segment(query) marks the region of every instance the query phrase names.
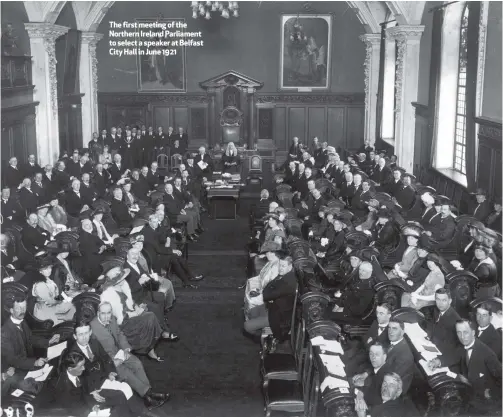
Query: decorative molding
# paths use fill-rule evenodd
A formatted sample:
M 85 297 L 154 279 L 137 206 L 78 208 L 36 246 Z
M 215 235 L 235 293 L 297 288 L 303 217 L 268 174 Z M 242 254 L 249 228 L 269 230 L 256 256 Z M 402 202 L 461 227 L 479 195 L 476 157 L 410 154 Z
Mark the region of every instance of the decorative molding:
M 200 104 L 206 104 L 210 102 L 209 97 L 205 94 L 168 95 L 166 94 L 140 94 L 132 92 L 133 93 L 98 93 L 98 101 L 102 104 L 129 105 L 146 104 L 150 103 L 155 104 L 163 103 L 175 105 L 179 104 L 183 105 Z
M 373 48 L 379 44 L 380 46 L 381 36 L 376 34 L 366 34 L 359 37 L 361 41 L 365 43 L 366 47 L 366 55 L 364 63 L 364 69 L 365 81 L 364 79 L 365 87 L 365 99 L 364 101 L 366 108 L 370 105 L 369 95 L 370 91 L 370 79 L 372 68 L 372 58 Z
M 82 32 L 81 41 L 83 45 L 88 44 L 89 58 L 91 63 L 92 77 L 91 92 L 92 108 L 97 110 L 97 104 L 98 100 L 97 98 L 98 84 L 98 71 L 97 67 L 98 61 L 96 55 L 96 48 L 97 44 L 103 37 L 103 35 L 95 32 Z
M 256 102 L 260 104 L 269 103 L 296 104 L 294 103 L 305 104 L 363 104 L 365 101 L 365 97 L 364 93 L 346 94 L 309 94 L 303 95 L 301 94 L 278 93 L 274 94 L 258 94 Z
M 480 4 L 480 17 L 479 26 L 478 49 L 478 54 L 476 95 L 476 114 L 478 115 L 482 113 L 482 108 L 484 84 L 485 63 L 487 27 L 488 17 L 489 1 L 482 1 Z
M 501 128 L 497 128 L 485 125 L 480 125 L 479 128 L 478 135 L 481 136 L 494 140 L 502 141 L 502 132 Z
M 57 80 L 56 69 L 57 61 L 55 51 L 55 40 L 68 32 L 70 28 L 64 26 L 49 24 L 51 23 L 25 23 L 25 28 L 31 40 L 32 39 L 42 39 L 47 56 L 48 68 L 48 74 L 46 75 L 49 79 L 50 87 L 51 107 L 55 115 L 57 114 L 58 106 Z
M 406 58 L 408 43 L 411 42 L 419 42 L 424 30 L 424 26 L 417 26 L 404 25 L 392 27 L 386 30 L 386 36 L 390 39 L 395 39 L 397 46 L 395 86 L 396 104 L 395 108 L 397 113 L 401 111 L 402 101 L 402 95 L 403 81 L 405 73 Z

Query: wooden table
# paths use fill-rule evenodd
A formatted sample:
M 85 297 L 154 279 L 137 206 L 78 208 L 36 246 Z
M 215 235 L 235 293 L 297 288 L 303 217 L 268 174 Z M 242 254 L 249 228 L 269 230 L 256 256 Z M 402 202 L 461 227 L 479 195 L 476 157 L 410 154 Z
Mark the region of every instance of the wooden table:
M 207 197 L 210 204 L 211 214 L 214 219 L 221 220 L 236 220 L 239 203 L 239 198 L 242 185 L 241 183 L 228 181 L 221 185 L 217 185 L 214 183 L 207 183 L 208 188 L 207 193 Z

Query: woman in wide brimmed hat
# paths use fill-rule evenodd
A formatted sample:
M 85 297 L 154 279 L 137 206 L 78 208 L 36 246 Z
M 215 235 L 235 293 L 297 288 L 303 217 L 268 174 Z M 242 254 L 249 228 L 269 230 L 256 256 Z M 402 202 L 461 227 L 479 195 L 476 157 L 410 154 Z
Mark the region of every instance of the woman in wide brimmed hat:
M 48 213 L 53 219 L 57 226 L 56 230 L 66 230 L 67 225 L 68 221 L 68 217 L 65 210 L 60 204 L 57 194 L 54 194 L 49 197 L 49 203 L 50 207 Z
M 407 247 L 402 257 L 402 260 L 394 265 L 394 269 L 390 271 L 387 275 L 389 279 L 406 279 L 408 273 L 418 258 L 417 250 L 418 242 L 424 230 L 420 224 L 415 222 L 410 222 L 402 228 L 401 234 L 407 241 Z
M 58 286 L 51 278 L 53 263 L 53 259 L 49 257 L 45 257 L 39 261 L 37 267 L 39 274 L 38 280 L 33 285 L 32 294 L 36 299 L 33 314 L 35 318 L 43 321 L 48 320 L 52 320 L 54 325 L 67 321 L 71 321 L 74 317 L 76 310 L 74 305 L 70 302 L 60 301 L 60 292 Z
M 83 281 L 71 266 L 70 262 L 68 261 L 68 257 L 72 251 L 71 244 L 65 241 L 58 242 L 51 242 L 46 246 L 47 250 L 55 256 L 52 274 L 52 278 L 57 285 L 61 292 L 65 292 L 68 297 L 72 298 L 89 289 L 89 288 Z
M 435 292 L 439 289 L 445 287 L 445 278 L 440 268 L 442 261 L 439 255 L 430 252 L 427 257 L 426 263 L 430 272 L 425 279 L 423 284 L 418 289 L 411 293 L 404 293 L 402 296 L 401 307 L 411 307 L 417 310 L 431 305 L 435 305 Z
M 42 228 L 48 232 L 53 235 L 56 229 L 57 225 L 52 216 L 48 212 L 51 204 L 44 204 L 37 207 L 37 211 L 36 212 L 38 220 L 38 226 Z
M 130 269 L 124 269 L 121 261 L 114 260 L 104 264 L 104 274 L 101 279 L 103 292 L 100 297 L 101 303 L 108 302 L 112 305 L 112 313 L 117 318 L 117 323 L 124 334 L 135 353 L 145 355 L 154 360 L 160 362 L 164 361 L 156 353 L 154 348 L 161 337 L 165 338 L 160 324 L 156 316 L 153 312 L 146 311 L 146 305 L 137 305 L 134 303 L 129 285 L 125 279 L 130 273 Z
M 245 295 L 245 315 L 246 319 L 254 317 L 261 312 L 257 310 L 253 312 L 254 307 L 264 308 L 262 298 L 258 296 L 269 282 L 276 278 L 279 272 L 279 257 L 278 255 L 281 251 L 281 246 L 273 242 L 269 242 L 261 246 L 261 254 L 259 259 L 263 259 L 268 260 L 260 270 L 259 275 L 249 278 L 246 284 Z

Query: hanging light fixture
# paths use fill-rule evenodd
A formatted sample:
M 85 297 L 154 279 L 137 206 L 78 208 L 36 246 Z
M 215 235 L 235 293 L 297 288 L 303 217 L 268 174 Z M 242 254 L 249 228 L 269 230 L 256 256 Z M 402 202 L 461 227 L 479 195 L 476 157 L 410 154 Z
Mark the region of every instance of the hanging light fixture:
M 223 1 L 192 1 L 191 4 L 192 12 L 193 10 L 192 17 L 196 20 L 199 16 L 203 17 L 207 20 L 211 19 L 212 15 L 219 13 L 223 18 L 228 19 L 231 17 L 239 18 L 239 11 L 238 13 L 239 6 L 237 1 L 221 2 Z

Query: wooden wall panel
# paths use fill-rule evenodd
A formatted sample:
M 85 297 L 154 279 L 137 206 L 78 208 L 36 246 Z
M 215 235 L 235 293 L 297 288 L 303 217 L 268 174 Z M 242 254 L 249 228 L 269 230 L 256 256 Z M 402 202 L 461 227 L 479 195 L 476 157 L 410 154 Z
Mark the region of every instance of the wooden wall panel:
M 328 131 L 326 140 L 330 146 L 334 146 L 336 149 L 345 147 L 345 107 L 328 107 L 327 111 Z
M 502 158 L 501 154 L 502 142 L 502 124 L 485 118 L 476 118 L 475 121 L 479 125 L 478 134 L 479 143 L 477 167 L 477 186 L 486 189 L 491 197 L 497 196 L 501 197 L 502 181 Z
M 2 169 L 8 165 L 8 161 L 11 156 L 16 156 L 21 163 L 25 162 L 29 154 L 34 154 L 37 158 L 37 140 L 35 124 L 35 109 L 39 102 L 33 102 L 31 103 L 10 108 L 3 108 L 1 114 L 1 125 L 2 129 L 1 140 L 1 149 Z
M 196 140 L 203 140 L 207 138 L 207 124 L 206 107 L 190 107 L 190 128 L 191 136 L 189 142 L 193 139 Z
M 173 107 L 174 118 L 173 123 L 173 127 L 177 132 L 178 127 L 183 127 L 185 131 L 188 131 L 189 123 L 189 116 L 188 107 Z
M 356 149 L 360 147 L 364 142 L 364 109 L 360 107 L 348 107 L 347 110 L 346 122 L 347 126 L 346 143 L 346 149 Z
M 286 107 L 275 107 L 273 115 L 274 119 L 274 141 L 277 151 L 287 151 L 287 118 Z
M 299 137 L 301 142 L 305 142 L 306 126 L 306 111 L 305 107 L 290 107 L 288 114 L 288 146 L 293 137 Z
M 153 118 L 152 125 L 157 132 L 157 127 L 163 126 L 163 131 L 168 131 L 168 127 L 171 126 L 171 114 L 169 106 L 153 106 Z
M 318 137 L 322 141 L 324 141 L 326 137 L 326 107 L 308 107 L 308 134 L 306 140 L 307 144 L 311 144 L 314 137 Z
M 492 150 L 485 139 L 480 141 L 478 156 L 478 185 L 482 187 L 483 184 L 485 186 L 482 188 L 490 188 L 491 184 L 491 178 L 493 175 L 490 168 L 492 167 Z

